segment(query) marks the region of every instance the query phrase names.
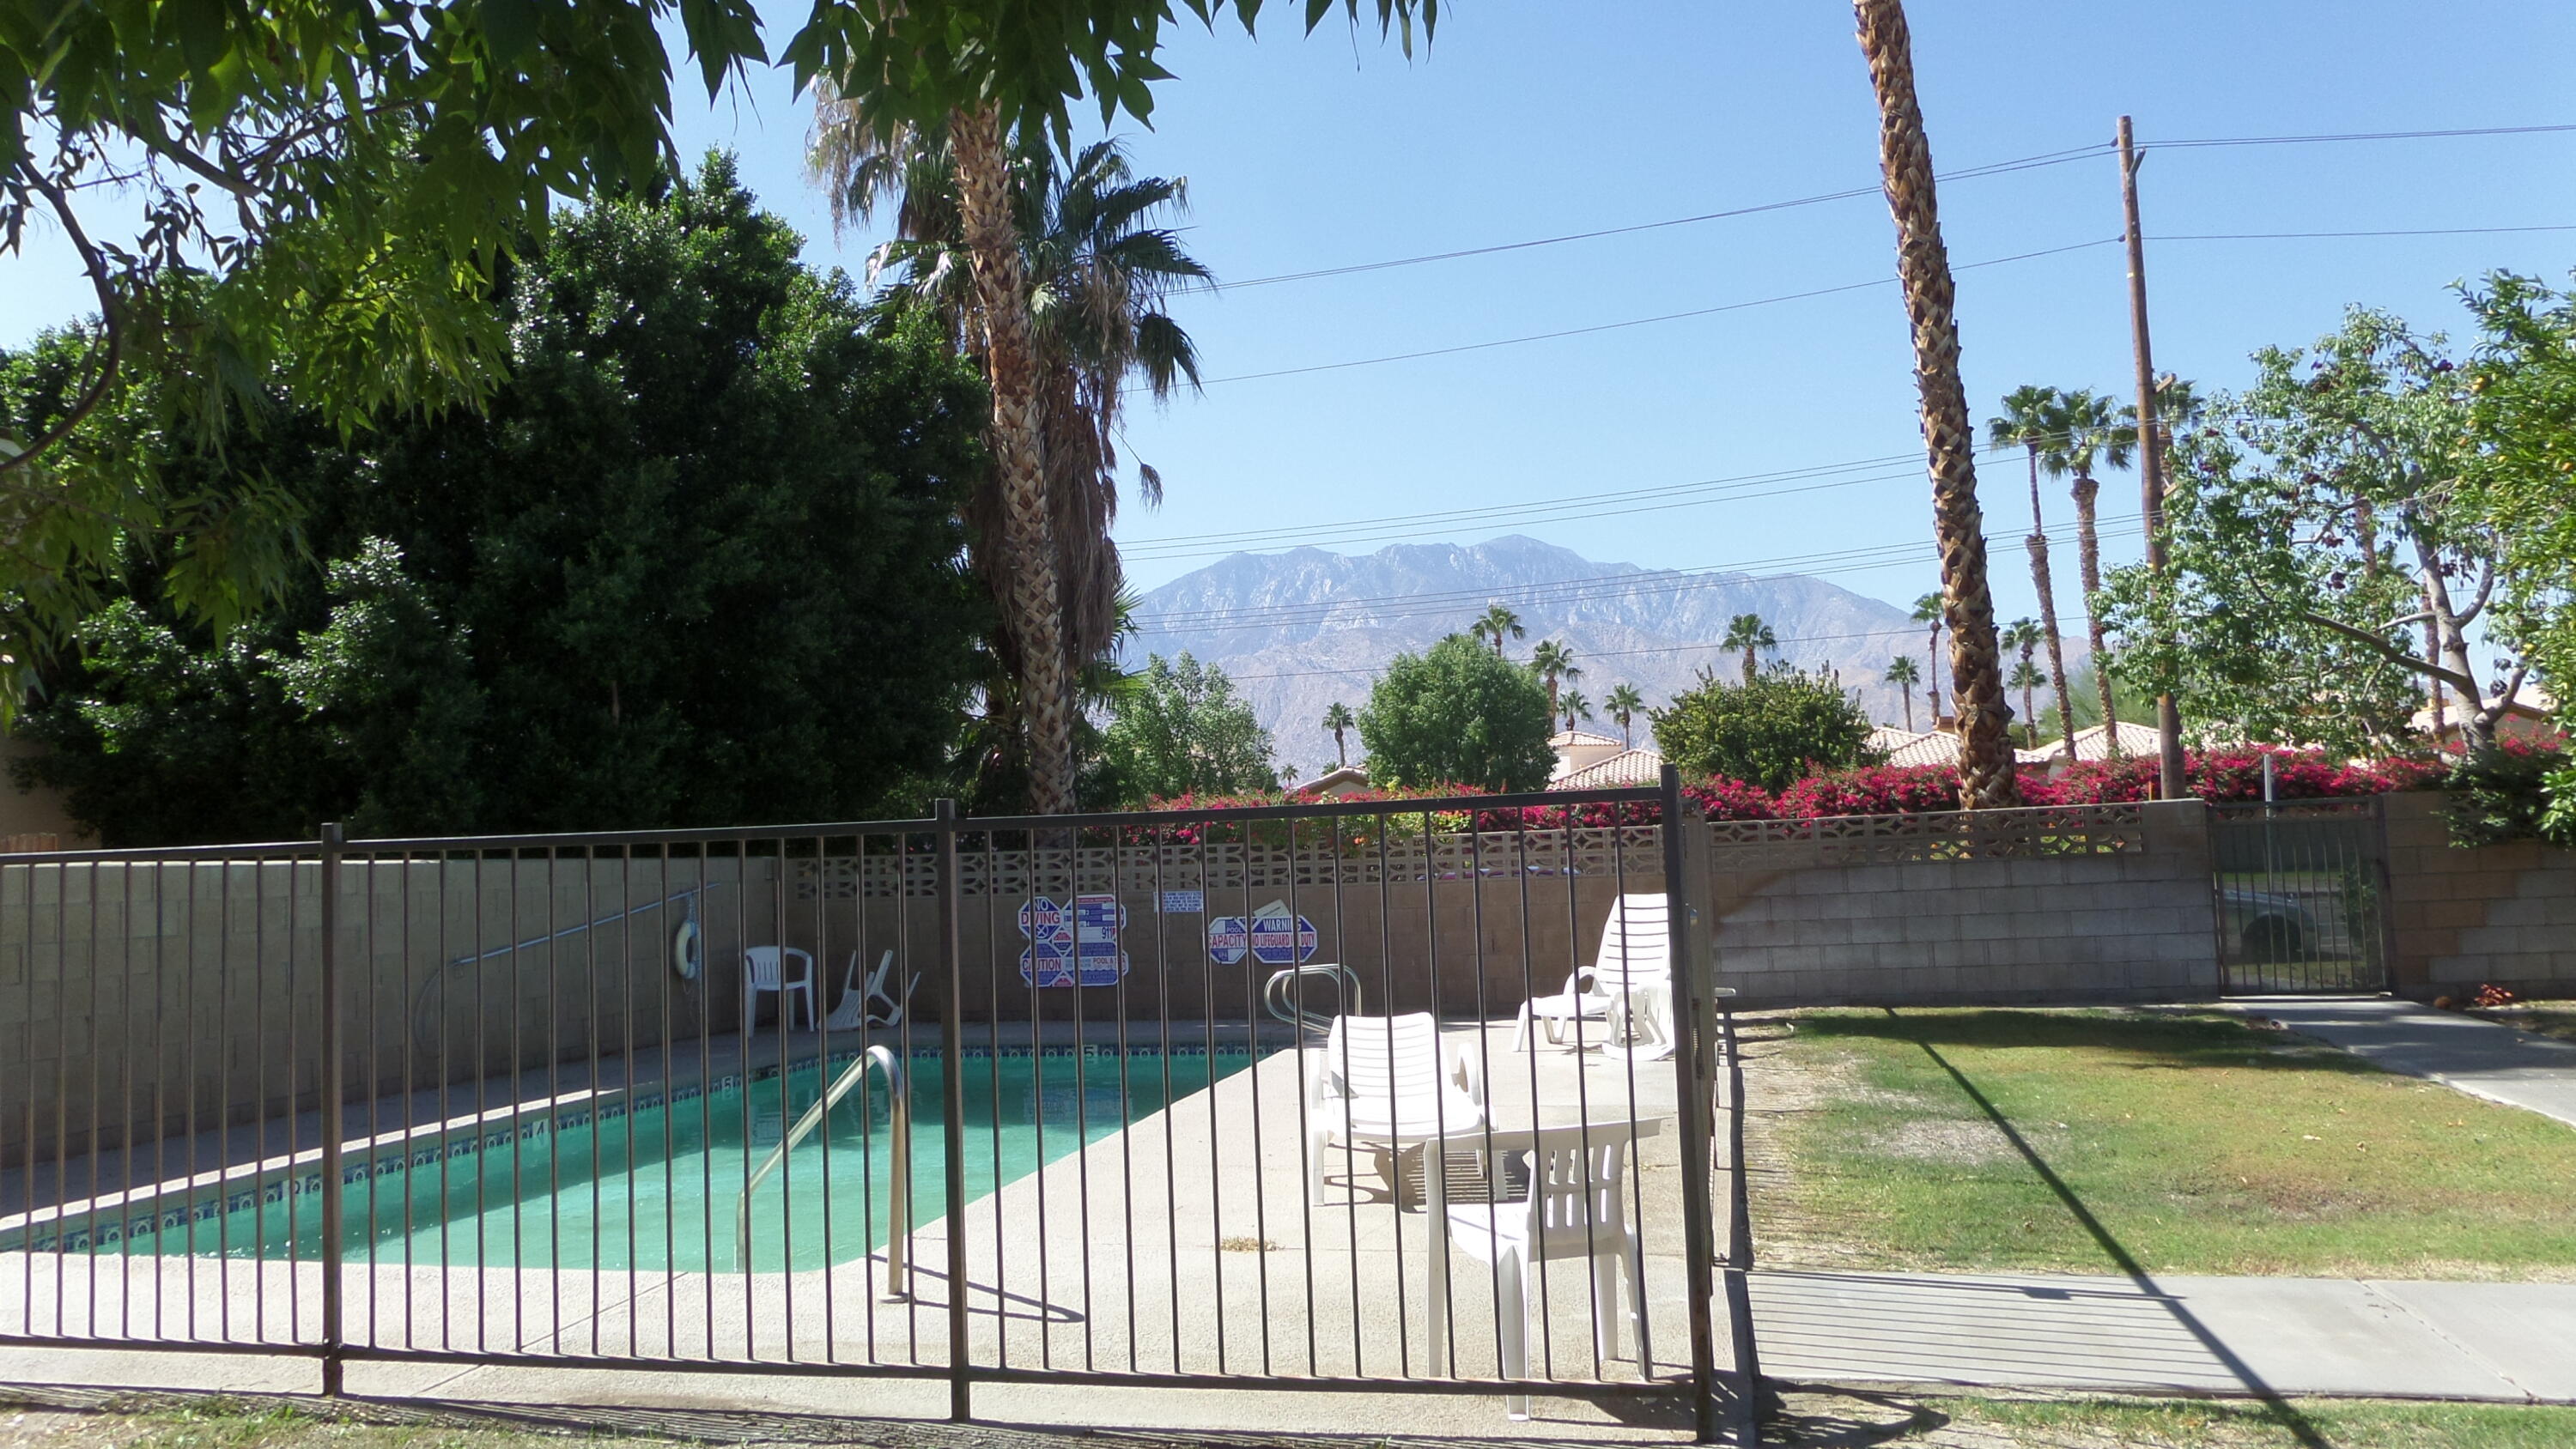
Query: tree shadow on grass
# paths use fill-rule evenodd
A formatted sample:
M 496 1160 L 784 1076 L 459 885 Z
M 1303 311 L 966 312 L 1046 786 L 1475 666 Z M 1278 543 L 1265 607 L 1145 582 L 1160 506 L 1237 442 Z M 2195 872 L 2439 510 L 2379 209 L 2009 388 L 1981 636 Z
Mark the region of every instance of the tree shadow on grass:
M 2261 1030 L 2232 1018 L 2174 1012 L 2144 1014 L 1992 1009 L 1952 1009 L 1908 1013 L 1815 1015 L 1800 1018 L 1800 1034 L 1820 1039 L 1870 1039 L 1916 1046 L 1984 1050 L 2047 1048 L 2092 1051 L 2130 1060 L 2096 1064 L 2131 1070 L 2247 1069 L 2380 1076 L 2383 1069 L 2337 1048 L 2279 1032 Z
M 1988 1118 L 2118 1269 L 2144 1294 L 2154 1297 L 2194 1339 L 2255 1397 L 2277 1423 L 2309 1449 L 2332 1449 L 2329 1441 L 2180 1300 L 2162 1292 L 2142 1265 L 1973 1080 L 1942 1053 L 1942 1046 L 2048 1046 L 2105 1045 L 2124 1050 L 2140 1050 L 2135 1034 L 2113 1040 L 2102 1028 L 2134 1028 L 2135 1019 L 1986 1011 L 1904 1018 L 1889 1008 L 1876 1020 L 1882 1031 L 1845 1033 L 1908 1042 L 1920 1048 Z M 2224 1033 L 2232 1029 L 2239 1058 L 2250 1047 L 2265 1046 L 2249 1028 L 2207 1019 L 2182 1019 L 2156 1024 L 2171 1029 L 2184 1040 L 2225 1041 Z M 1839 1025 L 1872 1019 L 1832 1018 Z

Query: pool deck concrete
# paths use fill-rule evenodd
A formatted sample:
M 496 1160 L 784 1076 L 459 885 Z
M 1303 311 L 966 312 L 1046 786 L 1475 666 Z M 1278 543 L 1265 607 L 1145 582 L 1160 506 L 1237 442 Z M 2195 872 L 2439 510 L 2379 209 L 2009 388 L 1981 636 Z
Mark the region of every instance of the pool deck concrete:
M 469 1362 L 351 1363 L 350 1392 L 554 1404 L 639 1404 L 923 1416 L 948 1412 L 945 1378 L 872 1378 L 865 1365 L 935 1372 L 946 1364 L 951 1227 L 966 1247 L 970 1360 L 985 1368 L 1269 1380 L 1409 1379 L 1434 1393 L 979 1383 L 977 1417 L 1057 1424 L 1188 1429 L 1496 1435 L 1506 1427 L 1497 1393 L 1437 1383 L 1498 1373 L 1496 1280 L 1481 1263 L 1453 1255 L 1454 1359 L 1434 1362 L 1427 1312 L 1436 1244 L 1426 1212 L 1398 1209 L 1366 1154 L 1346 1176 L 1337 1163 L 1323 1204 L 1309 1203 L 1301 1128 L 1305 1086 L 1321 1054 L 1285 1051 L 1057 1162 L 915 1232 L 913 1300 L 883 1302 L 885 1256 L 786 1275 L 642 1274 L 349 1266 L 342 1277 L 350 1341 L 456 1352 Z M 0 1331 L 79 1336 L 311 1338 L 320 1322 L 320 1268 L 307 1264 L 0 1255 Z M 1508 1027 L 1461 1026 L 1449 1038 L 1482 1061 L 1495 1127 L 1661 1119 L 1666 1130 L 1639 1143 L 1630 1171 L 1644 1242 L 1650 1358 L 1660 1379 L 1686 1372 L 1688 1339 L 1673 1065 L 1618 1055 L 1508 1052 Z M 1587 1263 L 1574 1259 L 1531 1275 L 1549 1328 L 1532 1342 L 1533 1376 L 1565 1380 L 1563 1393 L 1538 1399 L 1531 1430 L 1551 1438 L 1687 1438 L 1685 1396 L 1646 1385 L 1626 1358 L 1597 1359 Z M 315 1364 L 270 1356 L 22 1349 L 0 1354 L 0 1377 L 248 1390 L 311 1388 Z M 760 1374 L 760 1364 L 788 1358 L 851 1362 L 852 1373 L 812 1377 Z M 494 1352 L 599 1357 L 608 1367 L 471 1363 Z M 672 1372 L 655 1357 L 709 1358 L 742 1359 L 745 1373 Z M 1453 1191 L 1472 1194 L 1481 1184 L 1452 1167 Z M 1634 1334 L 1618 1323 L 1618 1353 L 1635 1354 Z

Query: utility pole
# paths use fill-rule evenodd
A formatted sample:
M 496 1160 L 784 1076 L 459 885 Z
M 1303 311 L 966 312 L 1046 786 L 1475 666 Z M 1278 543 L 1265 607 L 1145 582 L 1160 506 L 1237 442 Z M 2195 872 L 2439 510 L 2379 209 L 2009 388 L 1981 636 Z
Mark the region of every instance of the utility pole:
M 2149 331 L 2143 249 L 2136 179 L 2140 159 L 2134 146 L 2131 117 L 2122 114 L 2117 124 L 2136 376 L 2139 462 L 2148 568 L 2160 588 L 2167 563 L 2163 531 L 2164 473 Z M 2177 704 L 2169 692 L 2157 696 L 2159 751 L 2159 799 L 2180 799 L 2187 793 Z M 2117 719 L 2104 723 L 2116 741 Z

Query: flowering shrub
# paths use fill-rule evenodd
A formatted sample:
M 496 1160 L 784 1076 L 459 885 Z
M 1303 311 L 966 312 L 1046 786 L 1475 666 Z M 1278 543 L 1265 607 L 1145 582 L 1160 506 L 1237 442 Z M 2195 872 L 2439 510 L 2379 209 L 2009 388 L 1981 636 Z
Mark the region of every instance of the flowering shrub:
M 1853 815 L 1929 813 L 1958 809 L 1958 774 L 1948 765 L 1866 767 L 1813 774 L 1774 793 L 1743 781 L 1715 778 L 1685 783 L 1684 792 L 1710 820 L 1814 819 Z M 2362 764 L 2339 763 L 2320 751 L 2243 747 L 2187 754 L 2187 778 L 2195 796 L 2217 802 L 2261 800 L 2264 756 L 2272 756 L 2277 799 L 2347 798 L 2444 785 L 2458 771 L 2432 760 L 2398 759 Z M 1444 785 L 1411 790 L 1365 790 L 1342 798 L 1353 804 L 1385 806 L 1388 830 L 1398 839 L 1430 832 L 1545 830 L 1655 824 L 1660 814 L 1654 801 L 1577 801 L 1563 804 L 1436 812 L 1406 811 L 1408 801 L 1489 794 L 1471 787 Z M 2019 780 L 2025 802 L 2034 806 L 2124 803 L 2156 799 L 2159 763 L 2150 756 L 2079 762 L 2051 778 L 2026 770 Z M 1130 826 L 1121 835 L 1129 843 L 1222 843 L 1245 838 L 1244 827 L 1186 817 L 1293 801 L 1284 795 L 1181 796 L 1152 802 L 1147 808 L 1185 817 L 1168 826 Z M 1293 832 L 1299 848 L 1321 848 L 1330 831 L 1325 820 L 1252 822 L 1250 838 L 1265 844 L 1287 844 Z M 1345 848 L 1375 845 L 1376 815 L 1339 818 Z M 2516 746 L 2542 763 L 2564 758 L 2531 747 Z
M 1779 814 L 1782 818 L 1810 819 L 1849 815 L 1915 813 L 1958 809 L 1960 784 L 1954 766 L 1929 765 L 1925 766 L 1876 766 L 1809 776 L 1791 784 L 1779 794 Z

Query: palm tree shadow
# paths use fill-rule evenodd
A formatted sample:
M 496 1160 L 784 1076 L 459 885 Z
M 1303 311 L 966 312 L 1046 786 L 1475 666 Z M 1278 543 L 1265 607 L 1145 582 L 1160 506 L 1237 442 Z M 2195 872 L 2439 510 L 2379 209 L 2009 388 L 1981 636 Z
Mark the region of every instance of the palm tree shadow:
M 2145 1294 L 2157 1302 L 2259 1402 L 2285 1430 L 2310 1449 L 2332 1449 L 2331 1442 L 2181 1301 L 2160 1289 L 2143 1266 L 1989 1098 L 1927 1036 L 1898 1028 L 1898 1033 L 1915 1042 L 1956 1084 L 2009 1142 L 2117 1268 Z M 1891 1007 L 1885 1013 L 1892 1023 L 1902 1020 Z

